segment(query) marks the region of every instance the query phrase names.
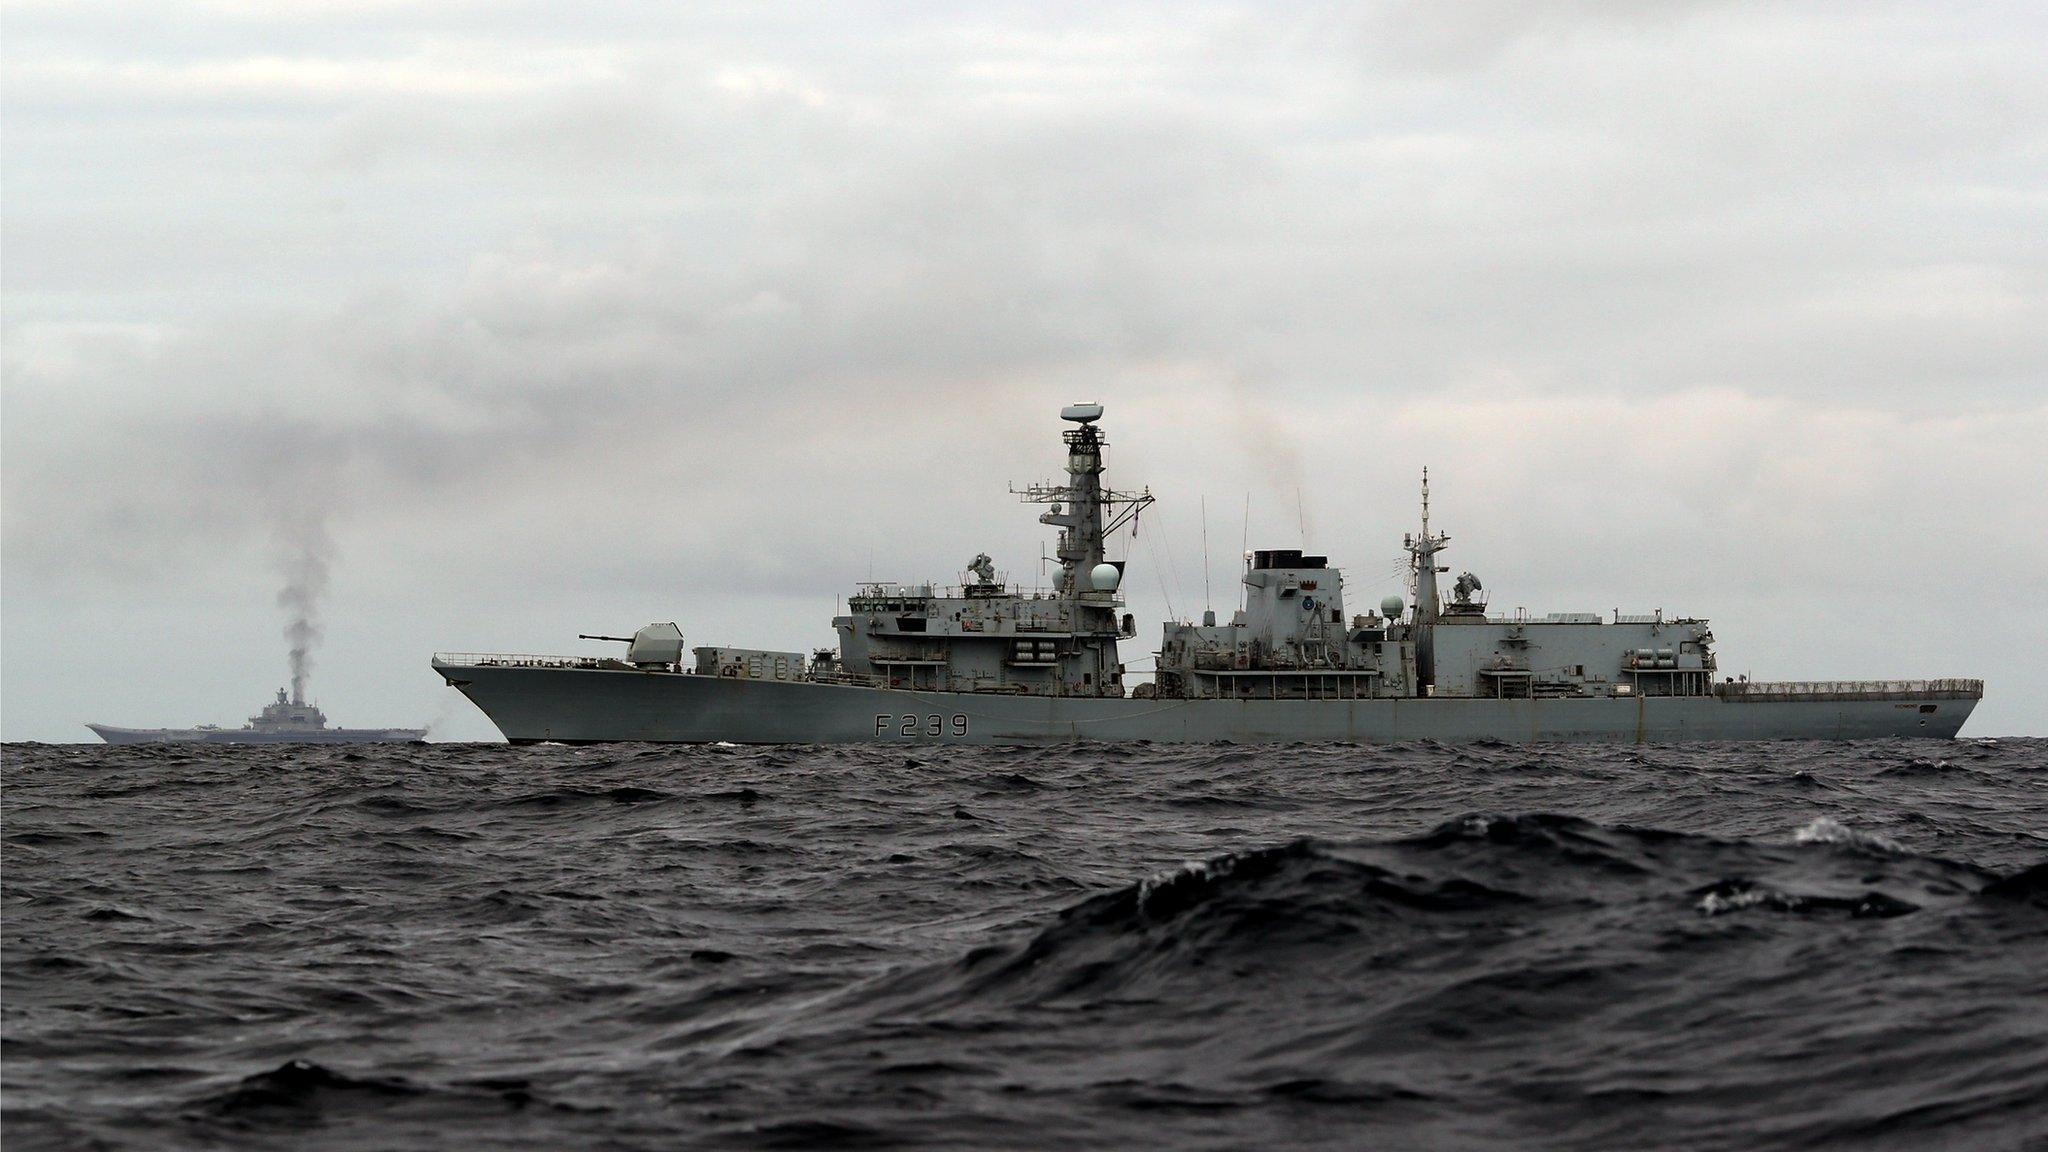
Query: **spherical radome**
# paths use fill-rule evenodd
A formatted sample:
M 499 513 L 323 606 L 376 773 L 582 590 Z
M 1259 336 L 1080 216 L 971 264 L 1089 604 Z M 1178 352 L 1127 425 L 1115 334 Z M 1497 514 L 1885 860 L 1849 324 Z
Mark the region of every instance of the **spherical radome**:
M 1102 563 L 1093 568 L 1090 578 L 1093 587 L 1100 591 L 1114 591 L 1120 582 L 1121 572 L 1115 565 L 1109 563 Z
M 1382 615 L 1390 619 L 1398 618 L 1404 610 L 1404 603 L 1401 597 L 1397 595 L 1389 595 L 1383 599 L 1380 606 Z

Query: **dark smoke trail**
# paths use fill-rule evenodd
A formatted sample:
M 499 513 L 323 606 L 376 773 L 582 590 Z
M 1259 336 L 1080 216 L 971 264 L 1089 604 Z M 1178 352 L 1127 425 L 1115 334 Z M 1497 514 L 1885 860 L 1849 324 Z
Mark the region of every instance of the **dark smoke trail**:
M 332 544 L 322 517 L 307 516 L 280 527 L 281 566 L 286 583 L 277 596 L 277 604 L 289 614 L 283 633 L 288 642 L 292 697 L 295 702 L 302 701 L 311 665 L 311 653 L 321 636 L 318 620 L 319 600 L 327 588 Z
M 1274 397 L 1270 389 L 1255 390 L 1246 372 L 1241 371 L 1231 378 L 1231 389 L 1236 399 L 1236 417 L 1231 426 L 1238 436 L 1242 448 L 1282 508 L 1289 500 L 1295 504 L 1302 548 L 1310 548 L 1315 534 L 1315 517 L 1304 499 L 1305 475 L 1303 457 L 1295 436 L 1273 415 Z

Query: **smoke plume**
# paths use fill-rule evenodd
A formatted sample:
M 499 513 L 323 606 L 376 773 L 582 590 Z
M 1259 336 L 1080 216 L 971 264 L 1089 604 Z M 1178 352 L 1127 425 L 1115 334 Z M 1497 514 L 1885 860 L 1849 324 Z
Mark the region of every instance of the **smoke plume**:
M 328 585 L 332 545 L 323 517 L 305 516 L 280 526 L 280 565 L 285 582 L 277 596 L 277 604 L 288 613 L 283 634 L 289 645 L 290 684 L 293 701 L 302 700 L 312 664 L 312 653 L 322 634 L 319 625 L 319 603 Z
M 1302 548 L 1314 548 L 1314 519 L 1309 506 L 1306 470 L 1296 437 L 1272 415 L 1273 397 L 1257 393 L 1245 372 L 1233 374 L 1230 384 L 1238 417 L 1232 425 L 1241 447 L 1285 515 L 1274 518 L 1282 523 L 1293 521 L 1299 530 Z

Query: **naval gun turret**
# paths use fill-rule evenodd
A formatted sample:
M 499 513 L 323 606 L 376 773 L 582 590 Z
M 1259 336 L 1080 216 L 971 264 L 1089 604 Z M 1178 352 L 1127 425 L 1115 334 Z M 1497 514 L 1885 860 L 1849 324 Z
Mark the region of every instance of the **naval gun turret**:
M 643 668 L 674 667 L 680 664 L 683 645 L 683 634 L 675 622 L 652 623 L 639 629 L 630 637 L 620 637 L 595 634 L 579 634 L 579 638 L 629 644 L 625 659 L 627 663 Z

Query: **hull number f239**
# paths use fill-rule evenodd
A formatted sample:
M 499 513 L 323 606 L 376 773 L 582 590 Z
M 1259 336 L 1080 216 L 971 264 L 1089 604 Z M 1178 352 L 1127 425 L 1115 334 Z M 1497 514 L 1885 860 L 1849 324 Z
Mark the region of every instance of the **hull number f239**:
M 966 737 L 969 733 L 969 720 L 965 714 L 953 714 L 949 717 L 940 714 L 908 715 L 876 714 L 874 734 L 878 738 L 894 736 L 905 738 L 930 737 Z

